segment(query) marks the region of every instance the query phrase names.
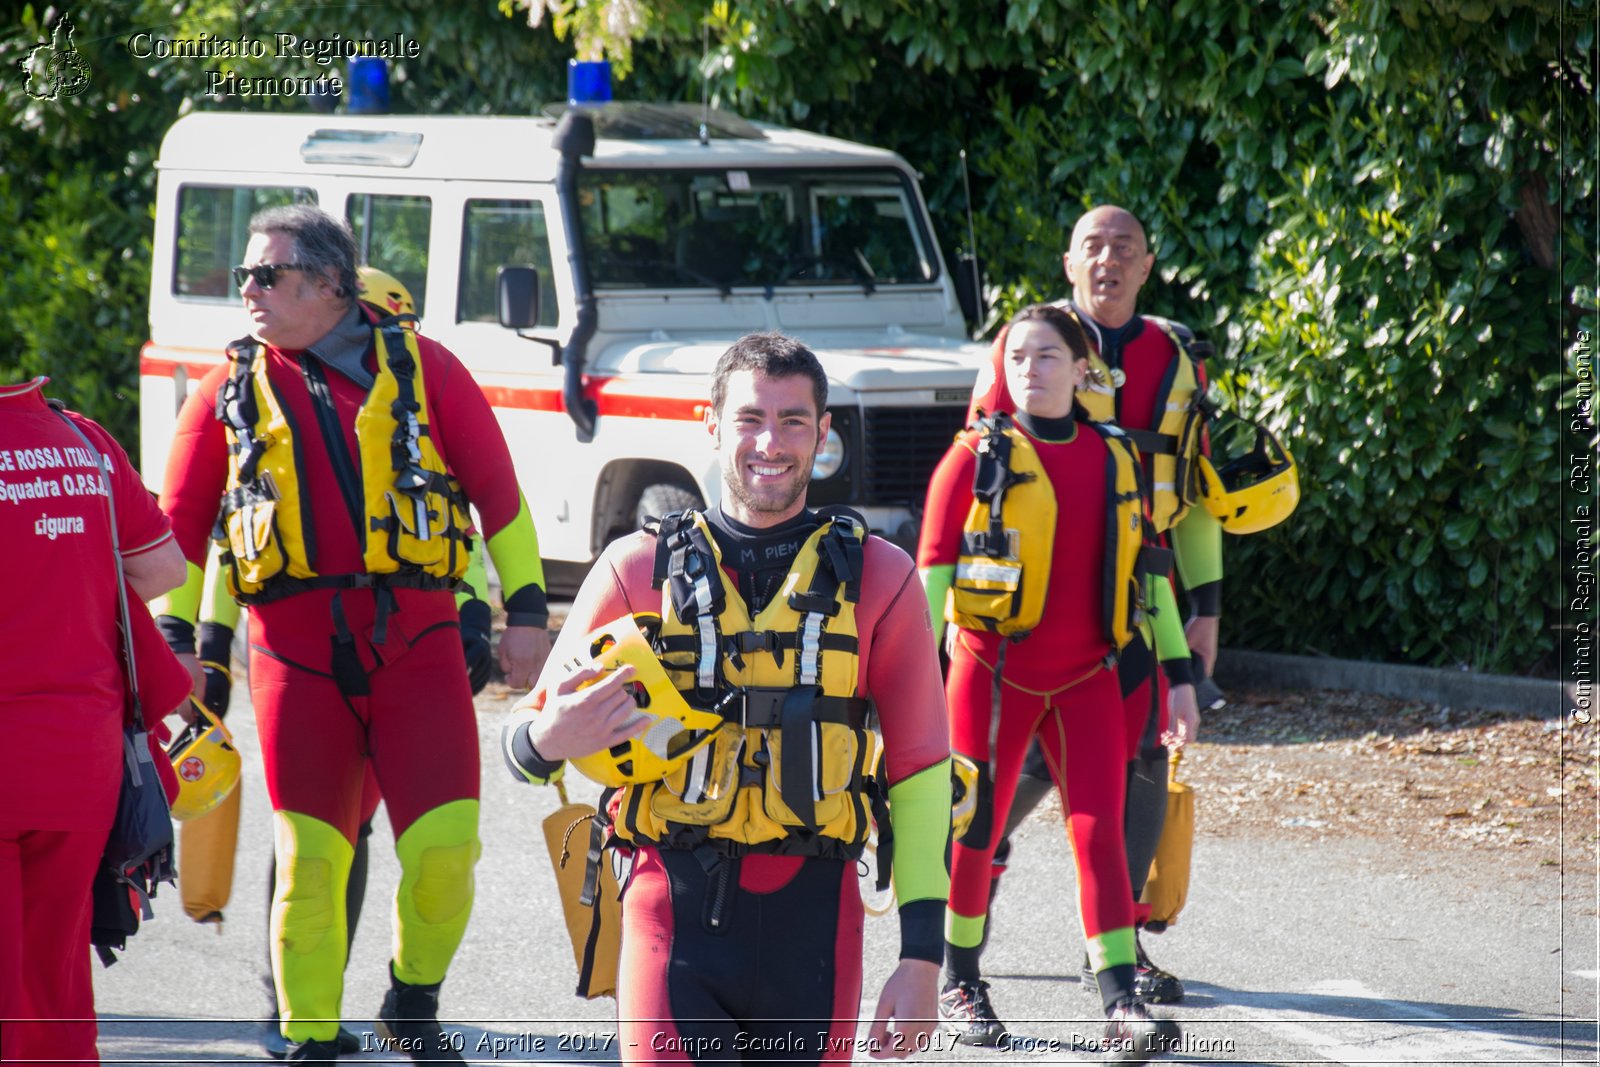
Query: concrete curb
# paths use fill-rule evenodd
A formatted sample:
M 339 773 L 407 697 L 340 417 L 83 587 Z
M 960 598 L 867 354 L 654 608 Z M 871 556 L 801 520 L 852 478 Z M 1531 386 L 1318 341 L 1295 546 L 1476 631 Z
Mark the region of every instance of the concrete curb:
M 1242 650 L 1222 649 L 1218 658 L 1217 683 L 1225 690 L 1231 688 L 1266 687 L 1286 689 L 1329 689 L 1358 691 L 1399 698 L 1420 700 L 1452 707 L 1517 712 L 1540 718 L 1559 718 L 1578 707 L 1574 686 L 1550 679 L 1534 679 L 1445 669 Z

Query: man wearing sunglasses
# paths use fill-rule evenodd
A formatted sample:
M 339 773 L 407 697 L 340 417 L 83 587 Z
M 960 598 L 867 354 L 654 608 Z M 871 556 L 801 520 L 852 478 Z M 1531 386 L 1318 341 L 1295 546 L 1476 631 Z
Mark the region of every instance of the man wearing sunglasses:
M 396 896 L 391 988 L 379 1011 L 376 1030 L 420 1062 L 463 1062 L 437 1021 L 439 989 L 470 914 L 478 839 L 479 758 L 476 725 L 453 593 L 471 556 L 469 498 L 503 584 L 508 621 L 498 657 L 512 687 L 527 687 L 549 653 L 543 573 L 535 534 L 498 422 L 465 368 L 445 348 L 357 302 L 356 244 L 346 224 L 310 205 L 264 210 L 253 218 L 243 264 L 234 271 L 252 332 L 228 347 L 229 361 L 206 376 L 180 413 L 161 500 L 190 565 L 191 583 L 166 603 L 162 621 L 173 649 L 190 656 L 206 543 L 215 528 L 231 593 L 253 610 L 250 682 L 276 830 L 277 889 L 272 906 L 272 957 L 289 1060 L 324 1063 L 336 1058 L 346 946 L 345 897 L 369 765 L 388 807 L 403 875 Z

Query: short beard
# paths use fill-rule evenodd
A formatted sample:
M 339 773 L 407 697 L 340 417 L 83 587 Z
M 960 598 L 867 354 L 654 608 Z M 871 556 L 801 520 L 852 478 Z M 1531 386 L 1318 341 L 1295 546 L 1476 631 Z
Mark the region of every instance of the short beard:
M 737 460 L 730 459 L 728 468 L 724 472 L 724 481 L 729 495 L 751 514 L 781 513 L 792 508 L 797 501 L 803 501 L 811 480 L 811 469 L 809 464 L 799 466 L 799 475 L 795 483 L 795 491 L 779 503 L 772 503 L 756 499 L 749 491 L 738 475 Z

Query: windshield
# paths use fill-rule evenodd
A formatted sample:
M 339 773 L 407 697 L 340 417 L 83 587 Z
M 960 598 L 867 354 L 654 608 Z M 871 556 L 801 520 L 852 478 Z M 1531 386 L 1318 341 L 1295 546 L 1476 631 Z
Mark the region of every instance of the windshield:
M 585 167 L 578 177 L 579 214 L 590 279 L 595 289 L 776 287 L 827 284 L 860 286 L 869 291 L 881 286 L 926 283 L 938 277 L 931 246 L 907 178 L 895 169 L 851 169 L 619 171 Z

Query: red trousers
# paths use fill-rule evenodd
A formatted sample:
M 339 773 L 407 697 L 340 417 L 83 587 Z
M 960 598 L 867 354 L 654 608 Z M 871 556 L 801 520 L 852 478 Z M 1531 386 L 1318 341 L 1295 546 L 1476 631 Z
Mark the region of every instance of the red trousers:
M 1127 731 L 1116 672 L 1105 668 L 1057 692 L 1041 695 L 1003 684 L 995 753 L 989 753 L 994 673 L 959 640 L 951 660 L 947 684 L 952 750 L 989 762 L 994 779 L 993 832 L 983 849 L 953 844 L 950 907 L 958 916 L 973 918 L 986 915 L 989 906 L 992 856 L 1012 803 L 1025 752 L 1034 735 L 1038 734 L 1049 771 L 1061 795 L 1077 870 L 1080 915 L 1087 938 L 1133 925 L 1133 904 L 1123 840 Z
M 0 828 L 0 1021 L 0 1059 L 8 1063 L 99 1064 L 89 941 L 92 909 L 91 886 L 114 812 L 106 810 L 105 825 L 96 830 L 55 831 Z

